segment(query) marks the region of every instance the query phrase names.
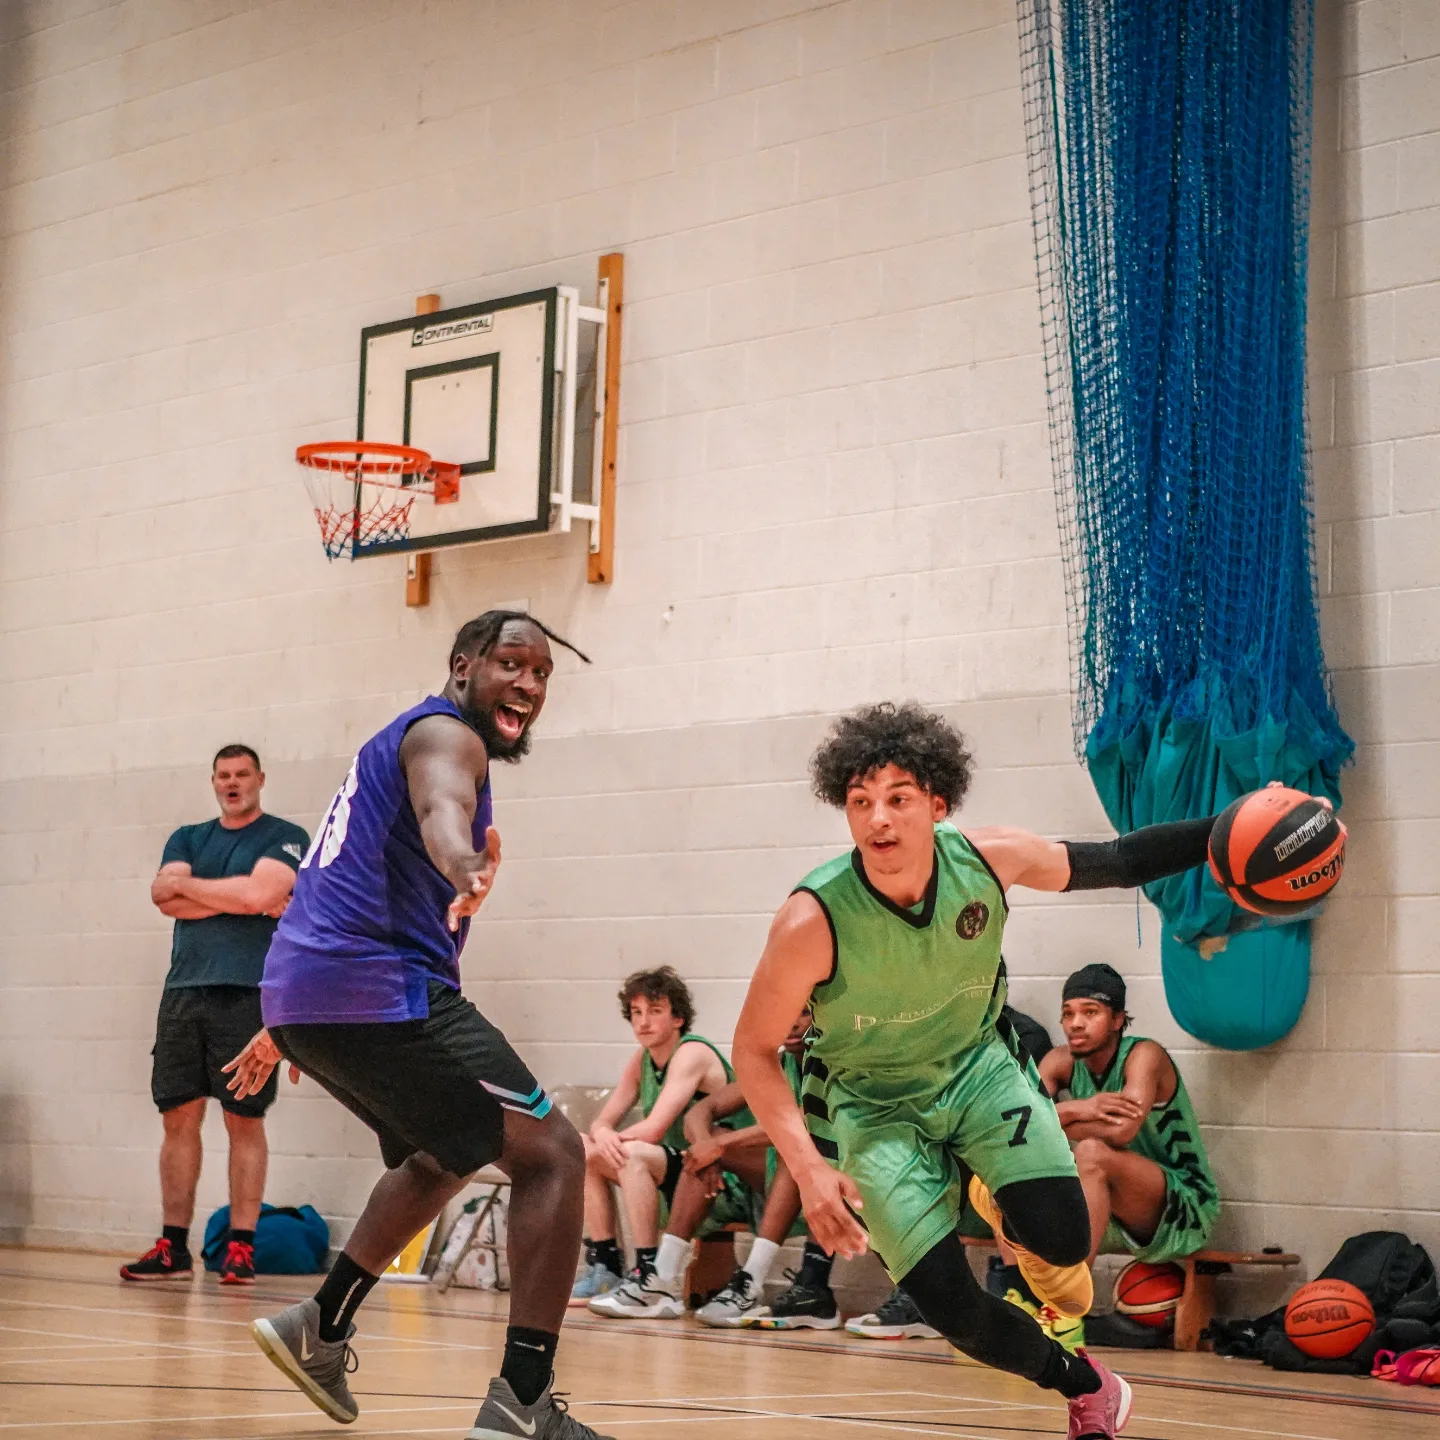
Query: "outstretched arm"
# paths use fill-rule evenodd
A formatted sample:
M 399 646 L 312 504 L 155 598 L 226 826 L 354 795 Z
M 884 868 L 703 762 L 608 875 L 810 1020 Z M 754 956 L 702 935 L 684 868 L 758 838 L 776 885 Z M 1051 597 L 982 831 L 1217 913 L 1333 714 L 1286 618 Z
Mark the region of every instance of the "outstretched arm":
M 1216 817 L 1146 826 L 1106 842 L 1053 841 L 1024 830 L 1006 827 L 986 827 L 967 832 L 967 836 L 990 866 L 1004 889 L 1017 885 L 1044 891 L 1058 891 L 1138 887 L 1206 863 L 1210 833 Z
M 434 715 L 414 723 L 401 743 L 399 758 L 426 850 L 432 861 L 457 890 L 447 916 L 450 930 L 458 929 L 460 918 L 475 914 L 492 886 L 500 860 L 499 834 L 492 826 L 487 832 L 485 851 L 475 852 L 473 838 L 478 788 L 487 773 L 488 757 L 480 737 L 466 725 L 450 716 Z
M 779 1050 L 803 1010 L 809 1005 L 812 990 L 828 978 L 833 964 L 833 940 L 823 909 L 813 895 L 802 891 L 790 896 L 773 921 L 764 951 L 750 985 L 734 1037 L 733 1062 L 745 1098 L 800 1188 L 803 1209 L 813 1237 L 829 1251 L 851 1257 L 867 1250 L 866 1234 L 852 1212 L 861 1209 L 860 1191 L 852 1179 L 828 1165 L 812 1141 L 779 1059 Z

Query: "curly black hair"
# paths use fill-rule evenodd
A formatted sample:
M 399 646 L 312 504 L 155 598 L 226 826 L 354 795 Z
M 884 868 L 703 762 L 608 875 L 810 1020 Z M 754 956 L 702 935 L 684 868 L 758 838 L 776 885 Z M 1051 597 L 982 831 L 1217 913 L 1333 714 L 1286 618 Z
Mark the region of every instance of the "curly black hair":
M 912 702 L 870 704 L 838 720 L 810 760 L 812 790 L 822 802 L 843 810 L 849 787 L 890 763 L 909 773 L 924 790 L 943 799 L 949 812 L 958 808 L 969 788 L 974 763 L 962 735 L 939 716 Z
M 642 996 L 653 1002 L 667 1000 L 675 1017 L 681 1021 L 682 1033 L 690 1031 L 695 1015 L 694 1000 L 684 980 L 673 968 L 667 965 L 653 970 L 634 972 L 626 978 L 618 995 L 622 1016 L 629 1021 L 631 1003 Z

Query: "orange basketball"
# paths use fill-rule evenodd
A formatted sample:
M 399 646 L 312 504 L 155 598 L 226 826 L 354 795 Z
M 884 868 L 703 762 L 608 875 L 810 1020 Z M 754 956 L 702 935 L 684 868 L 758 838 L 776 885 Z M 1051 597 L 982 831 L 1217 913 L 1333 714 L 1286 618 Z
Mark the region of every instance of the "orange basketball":
M 1154 1264 L 1135 1260 L 1122 1271 L 1115 1284 L 1115 1309 L 1137 1322 L 1155 1328 L 1164 1328 L 1172 1323 L 1173 1316 L 1184 1289 L 1184 1273 L 1179 1266 L 1168 1263 Z
M 1369 1300 L 1357 1287 L 1343 1281 L 1319 1280 L 1303 1286 L 1288 1302 L 1285 1313 L 1285 1333 L 1299 1350 L 1313 1358 L 1338 1359 L 1351 1354 L 1374 1330 L 1374 1312 Z
M 1344 867 L 1346 828 L 1329 807 L 1302 792 L 1274 784 L 1241 797 L 1218 816 L 1209 840 L 1209 864 L 1212 875 L 1237 905 L 1256 914 L 1284 917 L 1309 907 L 1336 886 Z

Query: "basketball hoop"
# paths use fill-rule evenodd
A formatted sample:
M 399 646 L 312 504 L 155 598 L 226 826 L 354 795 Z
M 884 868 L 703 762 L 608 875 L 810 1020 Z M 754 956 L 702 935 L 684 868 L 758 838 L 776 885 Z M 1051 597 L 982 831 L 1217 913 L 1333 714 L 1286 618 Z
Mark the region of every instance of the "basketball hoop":
M 409 538 L 411 509 L 417 495 L 429 495 L 436 504 L 452 503 L 459 498 L 460 465 L 433 460 L 427 452 L 414 446 L 363 441 L 338 441 L 303 444 L 296 449 L 296 461 L 305 468 L 304 478 L 328 558 L 354 557 L 357 547 L 387 544 Z

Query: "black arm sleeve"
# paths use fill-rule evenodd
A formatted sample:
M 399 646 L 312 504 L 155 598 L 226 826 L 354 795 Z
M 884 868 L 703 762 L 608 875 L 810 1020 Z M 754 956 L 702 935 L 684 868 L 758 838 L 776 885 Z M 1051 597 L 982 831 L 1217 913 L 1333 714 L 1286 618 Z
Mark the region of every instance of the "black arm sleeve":
M 1206 863 L 1210 833 L 1217 816 L 1200 819 L 1151 825 L 1119 836 L 1108 842 L 1064 842 L 1070 859 L 1071 873 L 1065 891 L 1107 888 L 1134 888 Z

